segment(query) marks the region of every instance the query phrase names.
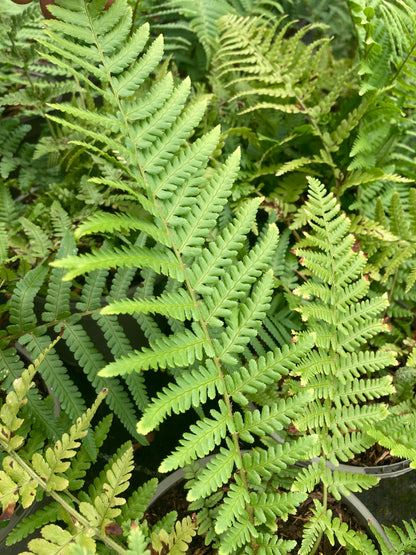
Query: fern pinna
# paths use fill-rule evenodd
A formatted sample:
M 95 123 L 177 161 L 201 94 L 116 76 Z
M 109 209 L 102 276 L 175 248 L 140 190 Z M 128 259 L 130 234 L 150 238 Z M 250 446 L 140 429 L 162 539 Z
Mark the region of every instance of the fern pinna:
M 114 553 L 122 555 L 146 555 L 162 553 L 164 543 L 177 553 L 185 552 L 195 532 L 196 527 L 189 517 L 177 522 L 177 513 L 173 511 L 152 527 L 144 520 L 145 510 L 156 488 L 157 480 L 152 479 L 126 496 L 134 466 L 132 445 L 128 442 L 120 446 L 91 484 L 87 479 L 87 472 L 96 461 L 98 451 L 106 438 L 111 425 L 112 415 L 108 415 L 94 427 L 93 441 L 95 452 L 92 456 L 85 442 L 91 421 L 108 390 L 101 391 L 93 405 L 54 443 L 45 446 L 24 418 L 21 410 L 27 401 L 27 396 L 33 385 L 32 379 L 59 339 L 58 336 L 15 381 L 0 409 L 0 445 L 2 469 L 0 473 L 0 500 L 2 508 L 2 519 L 10 519 L 18 502 L 25 508 L 35 506 L 35 511 L 18 523 L 8 535 L 6 545 L 12 545 L 36 531 L 42 535 L 30 540 L 24 553 L 38 555 L 55 552 L 67 555 L 103 553 Z M 44 498 L 43 506 L 36 510 L 35 503 Z
M 63 115 L 50 118 L 83 133 L 89 139 L 81 143 L 96 156 L 103 156 L 113 178 L 103 177 L 97 180 L 128 193 L 149 215 L 145 218 L 126 213 L 101 213 L 91 217 L 75 231 L 78 237 L 97 232 L 125 237 L 121 247 L 111 241 L 89 254 L 67 256 L 52 263 L 55 269 L 67 268 L 66 280 L 88 272 L 87 279 L 99 280 L 103 272 L 113 268 L 142 268 L 143 285 L 132 300 L 115 295 L 96 317 L 104 319 L 127 313 L 136 314 L 149 340 L 149 347 L 118 357 L 98 373 L 102 378 L 141 375 L 151 369 L 168 369 L 176 379 L 146 406 L 137 430 L 145 435 L 173 412 L 180 413 L 194 406 L 202 417 L 182 438 L 177 448 L 161 463 L 160 470 L 166 472 L 213 452 L 215 456 L 194 482 L 188 497 L 196 501 L 206 498 L 230 481 L 231 487 L 215 511 L 215 542 L 222 553 L 251 552 L 269 541 L 283 552 L 290 551 L 294 543 L 269 537 L 277 515 L 285 518 L 307 494 L 300 492 L 275 492 L 280 476 L 296 460 L 309 457 L 314 440 L 311 436 L 281 447 L 276 441 L 265 447 L 259 445 L 243 454 L 241 440 L 251 445 L 257 437 L 280 430 L 302 411 L 306 396 L 301 394 L 250 412 L 249 397 L 287 373 L 313 344 L 310 336 L 258 359 L 246 360 L 246 346 L 256 334 L 270 306 L 274 283 L 270 267 L 279 236 L 275 225 L 265 225 L 255 243 L 249 233 L 256 221 L 260 198 L 243 203 L 228 225 L 221 230 L 215 226 L 227 203 L 238 168 L 238 150 L 222 165 L 207 169 L 219 141 L 219 128 L 191 141 L 189 137 L 204 114 L 205 98 L 186 104 L 191 87 L 188 80 L 176 84 L 170 74 L 163 75 L 143 95 L 140 90 L 142 82 L 149 81 L 163 54 L 162 37 L 145 47 L 150 32 L 145 24 L 128 37 L 132 15 L 124 0 L 119 0 L 105 12 L 100 12 L 101 2 L 85 3 L 81 1 L 51 8 L 60 21 L 49 21 L 49 39 L 43 43 L 48 59 L 68 66 L 86 86 L 102 91 L 103 107 L 98 113 L 67 104 L 53 105 Z M 165 331 L 160 330 L 151 315 L 157 315 Z
M 359 476 L 336 469 L 340 462 L 347 462 L 374 444 L 371 432 L 388 416 L 387 405 L 379 400 L 393 393 L 392 379 L 387 370 L 397 364 L 392 351 L 369 349 L 368 340 L 388 328 L 379 316 L 388 303 L 386 295 L 367 297 L 370 285 L 363 272 L 367 259 L 355 246 L 356 238 L 349 232 L 351 223 L 348 217 L 340 211 L 339 205 L 332 193 L 328 193 L 319 181 L 309 177 L 309 197 L 302 211 L 302 218 L 306 219 L 310 229 L 297 244 L 295 251 L 300 259 L 307 280 L 293 292 L 303 298 L 299 309 L 308 331 L 316 333 L 316 347 L 307 354 L 296 368 L 291 379 L 292 391 L 310 391 L 313 397 L 301 417 L 295 420 L 295 426 L 302 432 L 317 433 L 320 438 L 320 462 L 314 462 L 304 472 L 303 488 L 310 489 L 321 481 L 325 489 L 336 496 L 341 492 L 356 491 L 371 487 L 378 480 L 372 476 L 364 475 Z M 318 537 L 327 531 L 320 520 L 327 507 L 318 505 L 300 553 L 306 553 Z M 327 467 L 326 460 L 333 466 Z

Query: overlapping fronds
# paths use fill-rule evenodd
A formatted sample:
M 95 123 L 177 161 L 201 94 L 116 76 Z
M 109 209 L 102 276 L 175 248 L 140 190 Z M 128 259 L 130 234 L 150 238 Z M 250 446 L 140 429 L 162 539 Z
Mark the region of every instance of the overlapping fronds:
M 55 269 L 66 268 L 65 280 L 87 273 L 79 309 L 97 311 L 96 321 L 108 330 L 109 345 L 116 360 L 100 370 L 101 361 L 75 345 L 77 335 L 84 343 L 82 330 L 75 320 L 67 319 L 63 339 L 71 338 L 74 354 L 94 379 L 94 384 L 118 375 L 133 375 L 159 368 L 168 369 L 177 379 L 145 407 L 137 431 L 145 435 L 172 413 L 178 413 L 210 403 L 210 410 L 184 434 L 177 447 L 161 464 L 160 470 L 165 472 L 189 463 L 220 448 L 220 453 L 205 470 L 203 483 L 195 484 L 191 497 L 200 500 L 202 488 L 211 492 L 231 480 L 231 488 L 220 507 L 215 523 L 224 554 L 250 542 L 255 518 L 270 526 L 276 515 L 286 516 L 305 494 L 274 494 L 268 481 L 255 487 L 247 479 L 239 439 L 248 441 L 282 429 L 302 412 L 305 400 L 303 394 L 250 412 L 250 394 L 260 391 L 297 365 L 302 355 L 312 344 L 314 335 L 250 363 L 246 358 L 247 347 L 256 335 L 270 308 L 274 282 L 270 268 L 278 240 L 277 226 L 267 223 L 261 228 L 257 241 L 249 234 L 256 222 L 259 200 L 245 201 L 225 227 L 218 226 L 218 221 L 228 203 L 239 166 L 239 150 L 224 162 L 205 172 L 220 138 L 217 129 L 190 141 L 189 136 L 201 119 L 205 106 L 204 99 L 187 104 L 189 85 L 187 80 L 172 87 L 170 76 L 150 84 L 150 79 L 163 55 L 161 38 L 146 46 L 149 33 L 146 24 L 128 37 L 132 11 L 120 0 L 101 14 L 95 1 L 87 6 L 80 0 L 70 8 L 52 8 L 61 21 L 49 23 L 49 40 L 43 42 L 47 58 L 73 71 L 78 78 L 96 90 L 101 86 L 106 107 L 97 112 L 62 104 L 53 107 L 62 114 L 50 116 L 58 123 L 84 133 L 95 153 L 99 144 L 108 160 L 121 174 L 109 186 L 128 192 L 147 213 L 146 224 L 141 223 L 135 212 L 127 216 L 120 212 L 107 218 L 104 212 L 84 223 L 77 235 L 105 232 L 109 238 L 99 250 L 88 254 L 67 256 L 51 263 Z M 112 317 L 128 313 L 146 323 L 149 345 L 125 355 L 110 338 L 114 336 Z M 109 294 L 109 305 L 100 310 L 99 294 L 109 269 L 127 273 L 138 267 L 145 281 L 133 300 L 126 299 L 125 291 L 115 287 Z M 285 469 L 291 460 L 307 457 L 315 441 L 294 441 L 288 450 L 267 449 L 251 471 L 253 477 L 272 468 Z M 235 537 L 233 528 L 236 521 L 247 522 L 246 535 Z M 118 248 L 110 237 L 123 231 L 124 247 Z M 167 319 L 163 331 L 156 326 L 151 314 Z M 95 60 L 87 69 L 92 75 L 80 70 L 83 59 Z M 152 110 L 143 110 L 142 105 L 151 95 Z M 155 272 L 163 276 L 162 287 L 156 287 Z M 109 399 L 115 389 L 109 381 Z M 138 59 L 129 53 L 142 51 Z M 143 94 L 139 86 L 148 83 Z M 256 514 L 251 513 L 250 506 L 256 506 Z
M 301 26 L 295 30 L 293 23 L 287 23 L 284 18 L 246 17 L 227 15 L 220 20 L 220 41 L 218 51 L 213 62 L 216 77 L 230 92 L 230 102 L 237 101 L 240 115 L 255 112 L 259 118 L 263 110 L 280 113 L 280 119 L 276 119 L 276 125 L 287 125 L 293 117 L 293 129 L 289 138 L 280 142 L 272 129 L 265 128 L 270 135 L 269 141 L 276 144 L 267 146 L 250 179 L 260 178 L 268 173 L 281 177 L 289 173 L 298 177 L 304 174 L 305 166 L 322 165 L 338 180 L 340 176 L 334 160 L 341 147 L 361 120 L 364 108 L 358 105 L 347 113 L 341 113 L 335 119 L 330 116 L 341 96 L 350 93 L 346 84 L 351 82 L 354 87 L 354 70 L 347 62 L 333 59 L 329 38 L 319 35 L 324 26 L 319 23 Z M 284 161 L 276 155 L 285 151 L 287 141 L 295 141 L 305 135 L 316 142 L 316 147 L 304 154 L 298 150 L 298 154 Z M 268 167 L 265 163 L 269 157 L 273 161 Z M 309 38 L 318 34 L 316 40 Z M 293 177 L 291 193 L 293 197 Z M 305 125 L 299 126 L 300 120 Z
M 105 290 L 105 273 L 90 275 L 86 280 L 75 314 L 74 305 L 70 299 L 72 283 L 63 281 L 64 269 L 56 267 L 48 273 L 46 265 L 39 265 L 24 276 L 17 285 L 9 302 L 10 320 L 2 345 L 6 345 L 13 339 L 15 346 L 1 351 L 2 356 L 1 367 L 6 379 L 3 385 L 6 389 L 21 372 L 17 352 L 35 359 L 50 344 L 49 329 L 62 334 L 61 344 L 56 348 L 52 348 L 48 356 L 39 367 L 40 374 L 64 412 L 71 419 L 79 418 L 86 408 L 80 389 L 70 376 L 69 370 L 75 361 L 80 366 L 98 394 L 104 386 L 108 386 L 110 391 L 105 400 L 129 431 L 143 441 L 137 434 L 135 412 L 147 404 L 146 388 L 140 377 L 128 379 L 124 385 L 116 378 L 106 383 L 96 375 L 105 365 L 105 354 L 98 350 L 92 339 L 97 332 L 91 325 L 84 328 L 80 322 L 88 320 L 91 314 L 99 310 Z M 95 315 L 99 331 L 107 341 L 110 350 L 116 357 L 131 351 L 131 343 L 116 316 Z M 31 390 L 28 396 L 27 417 L 44 429 L 48 437 L 55 439 L 60 430 L 51 408 L 39 402 L 38 394 Z M 56 256 L 58 260 L 71 255 L 76 251 L 74 238 L 68 230 L 64 236 Z M 114 276 L 114 285 L 119 288 L 118 294 L 126 295 L 132 278 L 122 281 L 123 269 Z M 41 288 L 45 286 L 46 280 L 46 296 L 40 295 Z M 73 353 L 73 358 L 68 357 L 68 352 Z M 135 329 L 139 333 L 140 328 L 138 324 Z M 113 288 L 112 299 L 116 295 Z
M 91 457 L 85 441 L 92 418 L 109 390 L 102 390 L 90 409 L 85 411 L 58 441 L 37 447 L 32 454 L 30 424 L 23 417 L 22 409 L 26 403 L 29 390 L 34 385 L 32 380 L 36 372 L 48 357 L 60 338 L 59 337 L 40 354 L 39 358 L 16 379 L 0 409 L 1 431 L 0 448 L 2 452 L 2 469 L 0 473 L 0 499 L 3 519 L 8 519 L 13 515 L 17 502 L 26 508 L 34 504 L 39 490 L 44 492 L 47 497 L 45 505 L 23 519 L 7 538 L 7 546 L 11 545 L 25 538 L 37 529 L 41 535 L 29 541 L 26 553 L 41 554 L 56 550 L 63 553 L 75 553 L 78 546 L 85 553 L 95 553 L 102 543 L 110 553 L 149 555 L 147 548 L 154 540 L 154 548 L 158 549 L 161 540 L 172 546 L 172 552 L 182 553 L 194 534 L 196 526 L 192 521 L 176 522 L 173 530 L 160 530 L 156 533 L 146 525 L 140 526 L 139 521 L 143 519 L 145 509 L 157 485 L 156 480 L 151 480 L 139 488 L 126 500 L 126 491 L 129 486 L 133 468 L 133 451 L 131 442 L 121 446 L 87 490 L 83 491 L 87 471 L 97 459 L 96 452 L 102 445 L 108 434 L 112 418 L 109 414 L 95 427 L 92 441 L 96 450 Z M 113 533 L 124 534 L 125 544 L 112 538 Z M 74 492 L 78 492 L 76 503 Z M 74 531 L 73 522 L 78 523 Z
M 241 16 L 261 16 L 268 19 L 272 19 L 283 12 L 280 1 L 271 0 L 199 0 L 195 2 L 188 0 L 165 0 L 155 5 L 148 1 L 143 2 L 141 9 L 152 25 L 153 32 L 162 32 L 166 40 L 166 52 L 171 53 L 178 66 L 185 69 L 188 74 L 203 77 L 203 71 L 209 67 L 212 57 L 218 46 L 218 20 L 223 16 L 229 14 L 237 14 Z
M 367 256 L 366 272 L 372 280 L 372 289 L 377 293 L 386 292 L 392 301 L 385 311 L 386 315 L 394 325 L 394 331 L 399 337 L 402 329 L 407 336 L 411 333 L 411 329 L 416 298 L 416 291 L 415 287 L 416 275 L 414 258 L 415 254 L 415 233 L 416 193 L 414 187 L 400 189 L 394 188 L 390 193 L 390 200 L 378 198 L 375 205 L 373 218 L 358 215 L 353 218 L 352 229 L 361 248 Z
M 7 80 L 3 78 L 0 87 L 1 91 L 0 106 L 18 106 L 23 112 L 42 114 L 48 109 L 45 103 L 61 95 L 80 89 L 72 79 L 67 79 L 70 75 L 67 71 L 54 65 L 46 64 L 36 48 L 36 40 L 42 35 L 41 22 L 41 13 L 33 5 L 19 14 L 10 16 L 6 13 L 0 15 L 0 25 L 6 31 L 2 43 L 3 48 L 2 53 L 1 67 L 2 75 L 7 76 Z
M 366 112 L 351 151 L 352 161 L 349 169 L 365 169 L 371 167 L 382 167 L 389 162 L 397 165 L 398 169 L 414 179 L 414 148 L 412 144 L 412 128 L 402 121 L 404 116 L 412 120 L 414 115 L 414 93 L 416 89 L 414 52 L 415 46 L 416 14 L 416 3 L 412 0 L 405 2 L 396 2 L 389 0 L 381 2 L 371 2 L 366 7 L 360 2 L 349 0 L 351 13 L 360 41 L 359 47 L 361 60 L 360 77 L 360 94 L 371 103 L 371 109 Z

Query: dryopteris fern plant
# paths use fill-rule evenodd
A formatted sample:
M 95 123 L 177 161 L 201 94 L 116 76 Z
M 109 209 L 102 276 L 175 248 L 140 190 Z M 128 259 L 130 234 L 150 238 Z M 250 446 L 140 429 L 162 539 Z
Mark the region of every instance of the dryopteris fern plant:
M 109 391 L 103 390 L 91 408 L 86 411 L 54 445 L 39 446 L 39 437 L 32 435 L 25 419 L 21 417 L 21 408 L 26 404 L 28 393 L 33 385 L 33 377 L 58 340 L 56 340 L 15 381 L 0 410 L 0 452 L 2 463 L 0 474 L 0 498 L 3 512 L 2 520 L 11 518 L 18 502 L 26 509 L 45 496 L 50 501 L 19 523 L 8 536 L 6 545 L 12 545 L 36 531 L 40 532 L 42 537 L 30 540 L 26 553 L 42 555 L 51 552 L 66 554 L 113 553 L 131 555 L 149 555 L 153 553 L 183 554 L 195 533 L 195 526 L 189 517 L 175 523 L 177 514 L 173 511 L 151 528 L 143 518 L 145 510 L 156 488 L 157 481 L 153 479 L 126 496 L 134 466 L 132 445 L 128 443 L 122 445 L 90 485 L 86 479 L 97 456 L 91 457 L 83 441 L 91 421 L 99 405 Z M 94 429 L 94 446 L 98 451 L 107 436 L 112 420 L 109 414 Z
M 179 445 L 161 464 L 160 471 L 167 472 L 213 452 L 215 456 L 193 485 L 189 495 L 192 500 L 204 499 L 226 484 L 232 484 L 220 505 L 215 523 L 216 543 L 222 553 L 255 552 L 259 546 L 271 542 L 285 553 L 295 545 L 270 536 L 277 514 L 285 518 L 307 494 L 296 492 L 275 493 L 275 485 L 288 465 L 311 454 L 314 438 L 310 437 L 282 446 L 275 442 L 266 448 L 258 446 L 243 455 L 241 442 L 253 443 L 256 437 L 281 429 L 302 411 L 306 396 L 300 394 L 251 412 L 248 401 L 250 395 L 264 390 L 269 382 L 279 380 L 312 345 L 313 337 L 305 337 L 296 344 L 269 352 L 263 357 L 246 359 L 246 347 L 259 329 L 269 307 L 273 290 L 273 276 L 269 269 L 279 234 L 275 225 L 264 226 L 256 242 L 248 235 L 255 222 L 260 199 L 248 200 L 220 232 L 216 225 L 228 199 L 238 168 L 239 152 L 235 153 L 209 177 L 204 174 L 219 140 L 219 129 L 214 130 L 194 141 L 188 137 L 203 116 L 205 100 L 186 105 L 190 84 L 185 81 L 175 86 L 170 75 L 152 87 L 147 96 L 141 97 L 139 86 L 161 60 L 163 53 L 161 37 L 145 48 L 149 27 L 142 26 L 129 38 L 132 11 L 120 0 L 104 13 L 100 11 L 101 2 L 73 2 L 70 6 L 51 8 L 61 21 L 48 23 L 50 39 L 42 43 L 49 51 L 48 58 L 66 66 L 68 59 L 79 80 L 103 91 L 104 105 L 99 114 L 64 104 L 54 106 L 63 116 L 50 116 L 57 122 L 83 132 L 82 120 L 94 122 L 95 129 L 86 126 L 85 135 L 95 143 L 82 143 L 99 155 L 99 146 L 106 158 L 120 173 L 113 179 L 99 179 L 110 187 L 127 191 L 149 214 L 148 221 L 121 213 L 113 214 L 102 213 L 91 217 L 76 230 L 77 237 L 97 232 L 111 234 L 119 230 L 139 233 L 136 244 L 127 242 L 122 249 L 110 244 L 90 254 L 68 256 L 52 263 L 55 269 L 67 268 L 66 281 L 87 272 L 90 280 L 97 279 L 109 268 L 140 268 L 144 279 L 143 286 L 134 299 L 115 298 L 100 311 L 99 318 L 110 318 L 123 313 L 136 314 L 145 325 L 150 346 L 119 357 L 98 373 L 103 377 L 121 375 L 140 376 L 148 370 L 167 369 L 176 377 L 146 408 L 138 426 L 139 433 L 147 434 L 172 413 L 181 413 L 192 407 L 199 411 L 200 419 L 184 436 Z M 162 317 L 163 333 L 151 317 L 152 313 Z M 156 273 L 163 278 L 155 284 Z M 85 60 L 95 61 L 85 67 Z M 144 54 L 137 59 L 139 48 Z
M 271 173 L 282 176 L 289 172 L 295 172 L 311 165 L 328 167 L 333 178 L 340 178 L 340 171 L 335 156 L 361 117 L 360 108 L 332 118 L 331 113 L 335 104 L 354 86 L 354 69 L 348 59 L 335 60 L 332 55 L 329 38 L 323 37 L 307 42 L 304 37 L 322 29 L 322 25 L 318 24 L 304 26 L 297 30 L 292 30 L 294 23 L 285 23 L 283 18 L 277 21 L 259 17 L 243 18 L 231 15 L 225 17 L 219 22 L 220 36 L 220 46 L 213 62 L 216 77 L 233 93 L 232 99 L 241 103 L 240 115 L 254 113 L 259 117 L 264 110 L 281 112 L 280 125 L 286 127 L 290 119 L 289 115 L 282 118 L 282 114 L 292 114 L 293 125 L 287 138 L 279 144 L 278 135 L 270 136 L 270 140 L 278 144 L 270 146 L 270 154 L 281 151 L 303 135 L 309 136 L 309 152 L 304 155 L 294 156 L 285 162 L 275 163 L 270 167 L 259 167 L 259 176 Z M 310 149 L 310 140 L 315 140 L 316 148 Z
M 320 461 L 312 463 L 304 472 L 303 487 L 310 492 L 321 480 L 325 491 L 323 504 L 317 503 L 299 553 L 310 553 L 313 546 L 318 546 L 323 533 L 332 535 L 333 531 L 322 525 L 322 516 L 326 511 L 326 491 L 338 498 L 340 494 L 372 487 L 378 480 L 372 476 L 358 475 L 336 469 L 340 462 L 347 462 L 373 445 L 374 441 L 369 432 L 388 416 L 387 405 L 379 400 L 393 393 L 392 378 L 386 371 L 397 364 L 392 351 L 368 349 L 367 342 L 386 328 L 379 316 L 388 304 L 387 295 L 367 297 L 370 284 L 363 274 L 366 263 L 366 257 L 354 247 L 355 238 L 350 232 L 351 223 L 348 217 L 340 211 L 340 207 L 332 193 L 326 193 L 324 186 L 317 180 L 309 178 L 309 196 L 302 213 L 311 228 L 297 244 L 295 251 L 300 258 L 306 281 L 293 292 L 304 299 L 299 309 L 308 331 L 316 334 L 316 347 L 305 356 L 292 373 L 291 383 L 293 392 L 305 390 L 312 392 L 313 398 L 295 424 L 299 431 L 319 434 Z M 326 464 L 329 460 L 332 470 Z

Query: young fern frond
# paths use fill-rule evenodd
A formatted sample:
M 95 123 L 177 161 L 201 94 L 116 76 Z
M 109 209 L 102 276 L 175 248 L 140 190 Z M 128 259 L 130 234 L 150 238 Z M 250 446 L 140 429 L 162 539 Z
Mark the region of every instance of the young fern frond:
M 366 298 L 370 286 L 363 275 L 366 260 L 362 253 L 353 248 L 355 238 L 349 233 L 351 222 L 340 210 L 338 202 L 331 193 L 327 193 L 319 181 L 309 178 L 309 197 L 304 210 L 310 229 L 298 243 L 294 252 L 300 257 L 307 280 L 294 291 L 304 300 L 298 309 L 306 323 L 308 330 L 316 333 L 316 349 L 307 355 L 291 375 L 299 377 L 291 380 L 293 391 L 308 389 L 313 397 L 302 416 L 295 421 L 297 428 L 320 434 L 321 457 L 337 466 L 342 461 L 346 461 L 371 446 L 373 442 L 367 432 L 382 422 L 387 415 L 387 406 L 377 400 L 393 392 L 391 376 L 380 376 L 380 371 L 397 364 L 393 353 L 364 349 L 368 339 L 385 327 L 378 316 L 387 305 L 387 299 L 380 297 Z M 349 481 L 342 471 L 333 475 L 335 488 L 346 493 Z M 311 484 L 316 485 L 321 479 L 318 472 Z

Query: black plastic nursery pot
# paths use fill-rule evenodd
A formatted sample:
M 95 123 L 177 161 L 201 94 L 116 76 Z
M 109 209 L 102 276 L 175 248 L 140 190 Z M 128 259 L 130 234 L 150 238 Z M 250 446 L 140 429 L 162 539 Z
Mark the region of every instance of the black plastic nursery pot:
M 358 498 L 369 507 L 371 511 L 381 523 L 388 526 L 395 525 L 400 526 L 404 520 L 416 519 L 416 472 L 409 465 L 408 460 L 403 462 L 372 469 L 366 469 L 367 473 L 371 473 L 381 478 L 379 484 L 371 489 L 357 494 Z
M 348 496 L 342 496 L 342 502 L 354 516 L 361 527 L 368 533 L 370 537 L 373 537 L 370 527 L 371 523 L 382 536 L 386 537 L 381 524 L 365 503 L 357 495 L 351 494 Z M 165 478 L 159 483 L 153 496 L 148 506 L 148 511 L 173 489 L 178 489 L 185 481 L 185 475 L 183 469 L 178 469 Z M 203 465 L 207 463 L 212 456 L 208 456 L 200 461 Z M 176 507 L 171 507 L 170 510 Z
M 390 526 L 394 525 L 401 526 L 403 521 L 407 520 L 416 519 L 416 473 L 410 465 L 410 460 L 403 460 L 398 462 L 376 466 L 364 466 L 341 464 L 336 467 L 328 462 L 328 467 L 334 470 L 375 476 L 381 480 L 378 485 L 355 495 L 356 499 L 374 516 L 376 522 L 383 525 Z M 286 441 L 277 434 L 270 435 L 280 443 Z M 306 463 L 300 463 L 302 467 Z

